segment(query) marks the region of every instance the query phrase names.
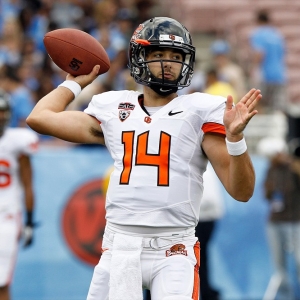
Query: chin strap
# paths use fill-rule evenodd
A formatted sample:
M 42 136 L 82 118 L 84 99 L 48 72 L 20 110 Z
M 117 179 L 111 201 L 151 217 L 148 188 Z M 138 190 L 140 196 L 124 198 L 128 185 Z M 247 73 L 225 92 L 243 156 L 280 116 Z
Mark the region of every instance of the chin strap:
M 178 89 L 178 87 L 174 87 L 164 86 L 156 85 L 152 84 L 154 85 L 150 85 L 150 88 L 158 94 L 162 96 L 167 96 L 173 93 L 176 93 Z
M 163 80 L 154 76 L 154 75 L 150 73 L 151 74 L 148 86 L 154 91 L 158 94 L 162 96 L 167 96 L 178 91 L 178 85 L 177 87 L 178 80 L 173 81 L 167 80 L 168 79 Z

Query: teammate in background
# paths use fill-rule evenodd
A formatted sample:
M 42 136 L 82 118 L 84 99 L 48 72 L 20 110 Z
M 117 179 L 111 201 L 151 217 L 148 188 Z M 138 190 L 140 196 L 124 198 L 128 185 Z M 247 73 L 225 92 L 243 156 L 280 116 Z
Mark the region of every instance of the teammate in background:
M 18 74 L 18 68 L 7 65 L 2 65 L 0 73 L 0 88 L 2 89 L 10 95 L 11 113 L 10 121 L 9 126 L 12 127 L 27 127 L 26 121 L 25 121 L 27 117 L 32 109 L 34 105 L 34 100 L 30 90 L 26 86 L 22 81 Z
M 287 79 L 285 57 L 286 59 L 286 44 L 284 38 L 280 32 L 280 31 L 275 28 L 270 19 L 269 13 L 266 11 L 259 11 L 256 16 L 257 28 L 251 33 L 250 40 L 250 44 L 252 55 L 252 70 L 250 70 L 250 78 L 253 84 L 261 89 L 264 96 L 260 104 L 263 113 L 272 113 L 277 110 L 285 112 L 287 105 L 287 93 L 286 89 Z
M 68 74 L 66 81 L 39 101 L 27 119 L 28 125 L 38 132 L 76 143 L 105 143 L 114 160 L 114 170 L 111 175 L 106 200 L 106 225 L 103 242 L 103 255 L 95 268 L 87 299 L 125 299 L 142 299 L 142 286 L 150 290 L 152 300 L 182 300 L 199 299 L 199 244 L 195 235 L 195 227 L 198 223 L 200 203 L 203 187 L 203 174 L 209 160 L 228 193 L 238 201 L 246 202 L 251 198 L 254 188 L 255 174 L 243 135 L 244 128 L 257 112 L 255 108 L 261 97 L 260 91 L 252 88 L 234 107 L 232 96 L 226 98 L 199 93 L 177 96 L 177 90 L 189 85 L 193 74 L 195 51 L 190 34 L 184 26 L 175 20 L 167 17 L 155 17 L 140 24 L 133 34 L 129 46 L 129 67 L 132 75 L 138 83 L 143 85 L 143 92 L 123 90 L 107 92 L 94 96 L 85 111 L 64 111 L 82 89 L 96 79 L 100 66 L 95 66 L 91 74 L 75 77 Z
M 17 255 L 19 238 L 23 233 L 23 246 L 26 247 L 32 243 L 33 233 L 33 226 L 32 217 L 34 206 L 34 197 L 32 185 L 32 171 L 31 167 L 30 156 L 36 148 L 38 140 L 36 133 L 27 128 L 7 128 L 10 118 L 10 106 L 8 94 L 0 90 L 0 267 L 0 300 L 9 300 L 10 296 L 9 287 L 11 283 L 12 277 Z M 25 201 L 26 217 L 25 227 L 22 226 L 23 202 L 22 204 L 23 196 Z
M 270 294 L 277 295 L 276 299 L 281 299 L 286 300 L 295 298 L 296 289 L 290 280 L 289 271 L 290 268 L 288 260 L 289 256 L 293 257 L 299 286 L 300 282 L 300 150 L 299 140 L 295 145 L 288 145 L 283 141 L 279 140 L 277 141 L 273 137 L 273 144 L 271 138 L 264 138 L 268 141 L 269 153 L 269 163 L 264 182 L 264 187 L 265 197 L 269 203 L 270 209 L 267 230 L 269 242 L 275 268 L 275 272 L 271 279 L 266 293 L 264 299 L 271 299 Z M 263 145 L 264 140 L 261 140 L 259 145 Z M 290 148 L 290 153 L 287 149 Z

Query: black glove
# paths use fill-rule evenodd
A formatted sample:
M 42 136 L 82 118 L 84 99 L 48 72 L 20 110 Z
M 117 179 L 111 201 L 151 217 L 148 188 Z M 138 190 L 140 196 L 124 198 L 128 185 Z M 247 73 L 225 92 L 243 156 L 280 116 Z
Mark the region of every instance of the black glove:
M 32 244 L 33 236 L 33 227 L 28 225 L 26 225 L 23 229 L 22 240 L 23 238 L 23 247 L 25 248 L 31 245 Z
M 26 215 L 27 216 L 25 225 L 23 229 L 22 237 L 23 241 L 23 247 L 25 248 L 31 245 L 33 241 L 33 229 L 34 225 L 32 221 L 32 217 L 33 213 L 28 211 Z

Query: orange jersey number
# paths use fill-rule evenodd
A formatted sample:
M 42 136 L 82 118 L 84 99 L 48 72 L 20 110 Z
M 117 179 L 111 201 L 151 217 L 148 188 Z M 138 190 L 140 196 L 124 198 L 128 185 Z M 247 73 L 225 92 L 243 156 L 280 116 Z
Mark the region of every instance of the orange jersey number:
M 9 169 L 10 165 L 8 161 L 2 160 L 0 160 L 0 188 L 3 188 L 9 186 L 11 182 L 11 177 L 9 173 L 4 171 L 5 169 Z
M 141 165 L 153 166 L 157 167 L 157 186 L 169 186 L 169 164 L 170 156 L 171 136 L 164 132 L 160 133 L 159 149 L 157 154 L 147 153 L 147 149 L 148 141 L 149 131 L 146 131 L 138 136 L 137 139 L 135 163 L 136 166 Z M 126 132 L 122 132 L 122 142 L 124 146 L 123 166 L 123 170 L 121 174 L 120 184 L 129 184 L 130 176 L 133 164 L 133 159 L 134 139 L 135 131 L 128 131 Z

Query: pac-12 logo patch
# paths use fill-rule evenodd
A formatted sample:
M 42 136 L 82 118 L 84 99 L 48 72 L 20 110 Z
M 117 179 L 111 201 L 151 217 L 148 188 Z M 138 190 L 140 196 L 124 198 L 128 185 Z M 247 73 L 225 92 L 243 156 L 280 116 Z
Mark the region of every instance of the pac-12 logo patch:
M 124 103 L 120 103 L 118 107 L 119 111 L 119 117 L 120 121 L 124 121 L 129 117 L 132 110 L 134 110 L 135 106 L 134 104 L 127 102 L 122 102 Z
M 81 260 L 93 266 L 97 264 L 101 255 L 102 239 L 105 226 L 105 196 L 102 191 L 102 179 L 98 179 L 87 182 L 74 191 L 67 201 L 67 202 L 62 214 L 62 229 L 65 240 L 68 246 L 74 255 Z
M 185 250 L 186 246 L 182 244 L 177 244 L 173 245 L 170 249 L 171 250 L 166 250 L 166 255 L 167 257 L 175 255 L 183 255 L 187 256 L 187 250 Z
M 135 105 L 131 103 L 127 102 L 123 102 L 125 103 L 120 103 L 118 107 L 118 109 L 131 110 L 133 110 L 135 107 Z
M 119 113 L 119 118 L 122 122 L 126 120 L 129 116 L 130 115 L 130 111 L 124 110 L 120 110 Z

